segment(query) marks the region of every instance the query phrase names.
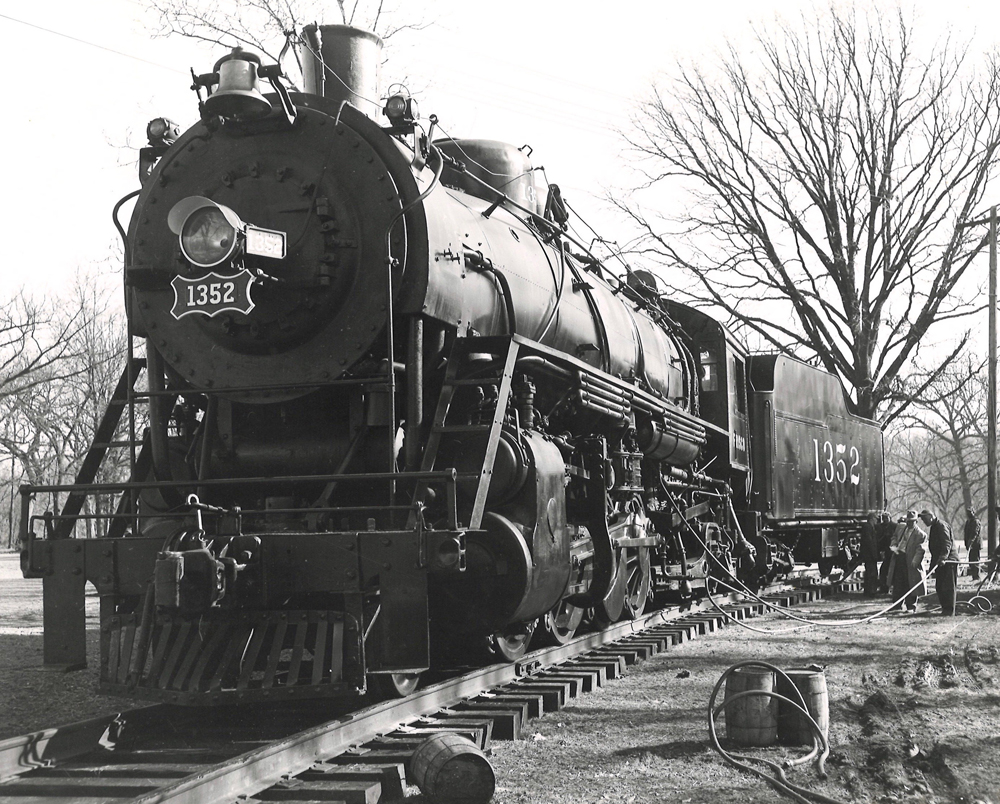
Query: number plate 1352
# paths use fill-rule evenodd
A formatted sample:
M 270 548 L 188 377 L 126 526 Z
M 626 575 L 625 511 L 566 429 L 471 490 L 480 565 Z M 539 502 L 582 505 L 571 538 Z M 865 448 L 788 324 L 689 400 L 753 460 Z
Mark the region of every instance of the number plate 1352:
M 187 315 L 200 314 L 210 318 L 225 312 L 233 312 L 249 314 L 255 305 L 250 292 L 254 277 L 248 270 L 244 269 L 233 275 L 222 275 L 211 272 L 199 278 L 191 279 L 175 275 L 171 282 L 174 292 L 174 302 L 170 314 L 178 320 Z

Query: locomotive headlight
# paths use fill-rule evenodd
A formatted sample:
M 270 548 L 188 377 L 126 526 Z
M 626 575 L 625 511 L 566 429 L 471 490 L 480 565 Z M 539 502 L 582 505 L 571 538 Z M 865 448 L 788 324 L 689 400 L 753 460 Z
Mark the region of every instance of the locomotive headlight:
M 239 216 L 229 208 L 201 196 L 191 196 L 175 204 L 168 215 L 168 228 L 177 235 L 184 255 L 192 265 L 206 268 L 216 266 L 232 257 L 241 243 L 245 226 Z
M 238 231 L 218 208 L 204 207 L 191 214 L 185 221 L 180 234 L 180 244 L 185 255 L 192 264 L 202 267 L 213 267 L 227 260 L 235 251 L 239 241 Z
M 241 249 L 247 254 L 282 259 L 286 256 L 286 233 L 259 227 L 244 223 L 232 209 L 201 196 L 191 196 L 175 204 L 168 214 L 167 224 L 171 231 L 178 235 L 183 254 L 192 265 L 205 268 L 214 267 L 232 258 Z

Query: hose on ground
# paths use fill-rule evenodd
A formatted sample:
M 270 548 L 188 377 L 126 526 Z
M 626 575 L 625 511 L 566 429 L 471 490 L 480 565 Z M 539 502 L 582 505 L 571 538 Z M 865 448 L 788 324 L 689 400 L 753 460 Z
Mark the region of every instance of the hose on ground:
M 745 661 L 733 665 L 725 671 L 715 685 L 708 704 L 708 730 L 713 749 L 730 765 L 759 777 L 779 792 L 803 804 L 818 802 L 822 804 L 846 804 L 842 801 L 791 783 L 784 772 L 787 768 L 815 760 L 817 774 L 822 780 L 826 778 L 825 762 L 829 752 L 829 744 L 822 730 L 808 710 L 801 692 L 784 672 L 775 666 L 762 661 Z M 739 700 L 756 696 L 768 697 L 789 704 L 805 717 L 812 732 L 813 744 L 811 749 L 806 755 L 780 764 L 764 758 L 735 754 L 726 751 L 719 742 L 716 726 L 716 718 L 726 707 Z M 721 704 L 715 705 L 718 694 L 731 674 L 742 667 L 755 667 L 764 668 L 773 672 L 787 683 L 789 689 L 794 690 L 799 701 L 794 701 L 779 693 L 762 690 L 747 690 L 728 696 Z M 758 762 L 770 768 L 774 775 L 769 775 L 749 763 Z

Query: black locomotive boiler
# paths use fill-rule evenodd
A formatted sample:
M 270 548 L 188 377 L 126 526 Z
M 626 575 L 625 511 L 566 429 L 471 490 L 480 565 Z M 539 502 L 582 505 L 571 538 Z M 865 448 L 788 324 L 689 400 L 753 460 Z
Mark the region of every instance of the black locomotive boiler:
M 528 155 L 501 142 L 434 138 L 435 117 L 424 130 L 409 97 L 392 95 L 377 120 L 363 114 L 379 45 L 378 37 L 340 25 L 305 30 L 306 91 L 287 92 L 278 69 L 238 49 L 197 80 L 201 120 L 182 133 L 165 120 L 152 121 L 140 166 L 142 184 L 127 233 L 125 281 L 133 353 L 74 486 L 23 488 L 23 572 L 44 579 L 46 663 L 75 667 L 85 662 L 83 599 L 87 582 L 100 594 L 102 690 L 191 704 L 385 692 L 406 695 L 428 669 L 518 659 L 532 640 L 565 642 L 579 629 L 637 616 L 653 601 L 693 595 L 716 582 L 756 585 L 803 562 L 835 563 L 867 513 L 883 508 L 882 437 L 876 424 L 852 415 L 836 378 L 785 356 L 752 355 L 717 321 L 660 293 L 648 273 L 617 277 L 566 233 L 566 211 L 556 187 L 539 186 Z M 116 448 L 129 454 L 128 481 L 97 484 L 98 469 Z M 61 493 L 61 511 L 40 508 Z M 262 96 L 259 80 L 269 80 L 275 93 Z

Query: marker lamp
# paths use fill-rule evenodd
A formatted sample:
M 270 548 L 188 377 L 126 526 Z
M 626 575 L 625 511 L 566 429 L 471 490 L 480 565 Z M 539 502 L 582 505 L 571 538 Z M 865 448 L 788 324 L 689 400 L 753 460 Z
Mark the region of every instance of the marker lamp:
M 392 125 L 397 126 L 407 124 L 412 124 L 418 115 L 417 105 L 415 100 L 405 95 L 399 94 L 394 94 L 387 99 L 383 112 L 389 119 Z

